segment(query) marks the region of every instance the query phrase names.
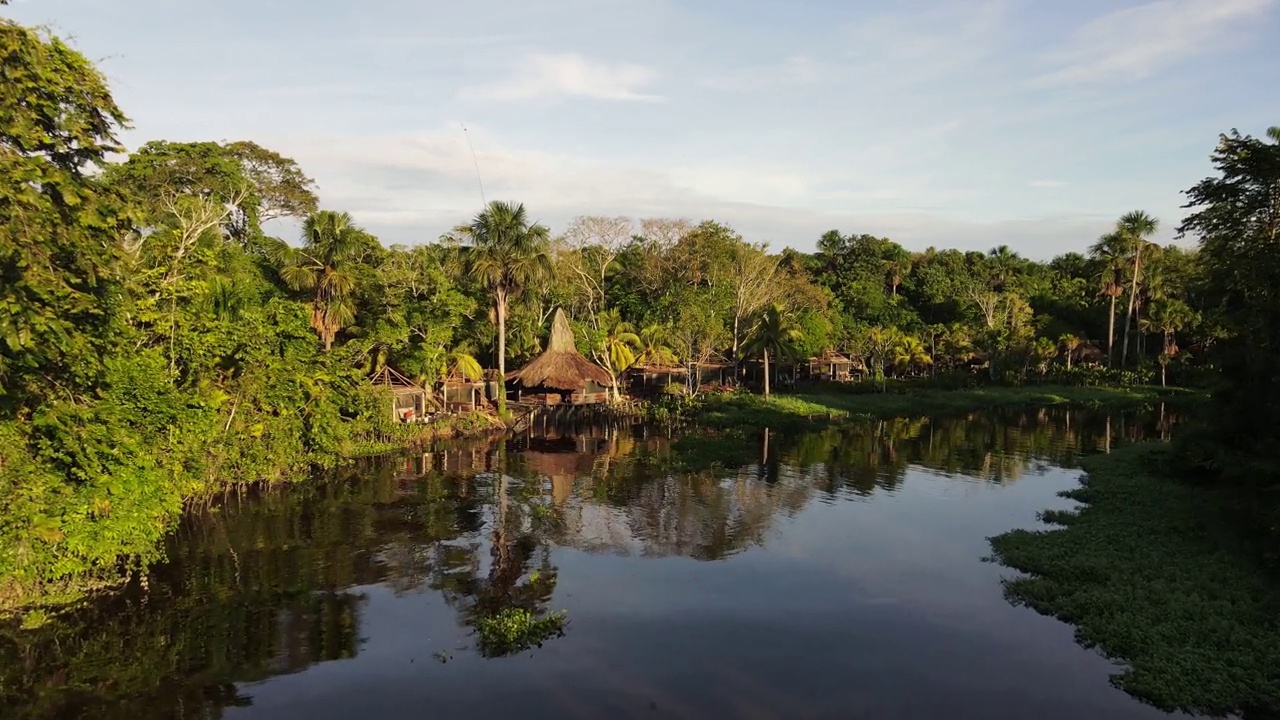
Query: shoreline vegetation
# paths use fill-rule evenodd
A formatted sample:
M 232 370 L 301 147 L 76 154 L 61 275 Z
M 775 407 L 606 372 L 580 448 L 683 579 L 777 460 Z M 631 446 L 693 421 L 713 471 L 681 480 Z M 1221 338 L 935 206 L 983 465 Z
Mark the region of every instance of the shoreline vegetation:
M 1014 530 L 991 539 L 995 560 L 1023 574 L 1004 580 L 1007 599 L 1076 626 L 1077 642 L 1127 666 L 1113 678 L 1113 685 L 1161 709 L 1219 716 L 1234 714 L 1246 719 L 1280 717 L 1280 585 L 1260 560 L 1250 526 L 1240 520 L 1252 514 L 1259 496 L 1226 485 L 1178 480 L 1176 450 L 1168 445 L 1143 443 L 1085 459 L 1081 486 L 1062 495 L 1082 504 L 1076 511 L 1047 511 L 1041 516 L 1050 529 Z
M 1064 405 L 1121 409 L 1162 402 L 1188 403 L 1205 400 L 1205 393 L 1183 389 L 1153 386 L 1115 387 L 1046 386 L 998 386 L 954 390 L 912 389 L 889 393 L 859 393 L 840 387 L 804 389 L 792 394 L 766 397 L 745 393 L 710 395 L 695 401 L 687 412 L 687 417 L 706 427 L 724 429 L 793 429 L 846 420 L 878 418 L 940 416 L 985 410 L 1026 409 Z

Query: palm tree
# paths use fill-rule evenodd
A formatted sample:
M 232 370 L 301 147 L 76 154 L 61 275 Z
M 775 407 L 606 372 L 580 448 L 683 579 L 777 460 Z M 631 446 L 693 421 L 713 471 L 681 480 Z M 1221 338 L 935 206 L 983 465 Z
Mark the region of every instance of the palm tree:
M 668 327 L 664 325 L 651 324 L 642 328 L 639 334 L 640 342 L 640 351 L 637 362 L 645 364 L 660 366 L 674 366 L 680 361 L 676 353 L 672 348 L 669 337 L 670 331 Z
M 947 331 L 946 326 L 939 324 L 932 324 L 925 327 L 925 331 L 929 339 L 929 354 L 931 358 L 930 366 L 932 374 L 936 375 L 938 351 L 938 341 Z
M 884 261 L 884 267 L 886 274 L 888 283 L 891 289 L 891 296 L 897 297 L 897 290 L 906 275 L 910 273 L 911 269 L 911 261 L 910 256 L 904 253 L 902 257 L 896 257 Z
M 934 360 L 927 351 L 920 339 L 912 335 L 902 334 L 893 349 L 893 365 L 897 368 L 901 368 L 909 371 L 917 367 L 931 366 Z
M 1118 297 L 1122 294 L 1126 262 L 1122 239 L 1118 233 L 1114 232 L 1102 236 L 1090 249 L 1092 257 L 1099 263 L 1098 281 L 1100 285 L 1099 294 L 1110 299 L 1110 307 L 1108 321 L 1108 367 L 1112 364 L 1115 333 L 1116 305 Z
M 641 348 L 641 340 L 630 323 L 622 321 L 618 310 L 609 310 L 600 314 L 596 320 L 603 333 L 597 351 L 597 356 L 613 378 L 612 390 L 615 401 L 620 399 L 620 393 L 618 389 L 618 377 L 637 362 L 637 353 Z
M 1052 340 L 1045 337 L 1038 337 L 1030 345 L 1029 350 L 1031 359 L 1035 361 L 1037 372 L 1043 377 L 1047 375 L 1050 364 L 1058 352 L 1058 345 Z
M 1016 273 L 1021 257 L 1007 245 L 1002 245 L 990 250 L 988 254 L 988 266 L 990 270 L 990 278 L 992 289 L 1003 290 L 1011 277 Z
M 1060 347 L 1065 355 L 1066 368 L 1069 372 L 1072 368 L 1073 354 L 1083 345 L 1083 339 L 1078 335 L 1074 333 L 1063 333 L 1058 340 L 1058 347 Z
M 794 357 L 797 353 L 795 343 L 801 339 L 801 332 L 791 324 L 791 320 L 786 311 L 781 305 L 774 303 L 760 310 L 757 315 L 750 335 L 744 349 L 748 355 L 760 354 L 763 358 L 764 376 L 764 394 L 767 398 L 770 394 L 770 352 L 776 358 Z
M 971 330 L 964 323 L 956 322 L 945 327 L 941 337 L 941 356 L 949 368 L 953 369 L 957 362 L 967 361 L 972 357 L 973 345 Z M 934 352 L 935 359 L 939 357 L 938 353 Z
M 1160 332 L 1163 337 L 1162 349 L 1160 357 L 1162 387 L 1167 385 L 1166 367 L 1170 359 L 1177 354 L 1176 333 L 1195 321 L 1196 313 L 1185 303 L 1176 299 L 1163 299 L 1153 302 L 1148 312 L 1148 317 L 1141 320 L 1140 325 L 1145 332 Z
M 902 333 L 896 328 L 892 327 L 886 328 L 874 327 L 867 330 L 865 337 L 865 348 L 870 365 L 876 377 L 881 380 L 882 392 L 888 389 L 885 380 L 885 368 L 894 359 L 895 351 L 902 338 Z
M 472 381 L 479 380 L 483 374 L 483 370 L 478 360 L 470 354 L 460 349 L 456 349 L 447 356 L 447 370 L 448 374 L 462 377 Z
M 475 217 L 470 224 L 458 230 L 472 241 L 467 251 L 467 266 L 470 272 L 484 283 L 493 295 L 497 330 L 497 357 L 499 380 L 505 381 L 506 339 L 506 326 L 509 301 L 520 294 L 524 289 L 550 274 L 549 229 L 539 224 L 530 224 L 524 205 L 493 201 Z M 499 394 L 500 404 L 505 410 L 505 392 Z
M 1117 232 L 1124 241 L 1131 257 L 1131 284 L 1129 294 L 1129 303 L 1125 326 L 1124 345 L 1122 352 L 1122 365 L 1126 364 L 1129 347 L 1130 328 L 1134 320 L 1138 288 L 1141 277 L 1143 252 L 1146 247 L 1151 244 L 1147 239 L 1157 231 L 1159 223 L 1157 219 L 1142 211 L 1132 211 L 1122 216 L 1117 223 Z
M 347 212 L 325 211 L 314 212 L 303 223 L 303 247 L 294 249 L 281 242 L 272 250 L 282 281 L 293 290 L 314 290 L 310 323 L 320 336 L 326 352 L 330 350 L 337 333 L 355 320 L 355 308 L 352 299 L 356 285 L 356 277 L 350 270 L 377 247 L 377 240 L 357 225 Z

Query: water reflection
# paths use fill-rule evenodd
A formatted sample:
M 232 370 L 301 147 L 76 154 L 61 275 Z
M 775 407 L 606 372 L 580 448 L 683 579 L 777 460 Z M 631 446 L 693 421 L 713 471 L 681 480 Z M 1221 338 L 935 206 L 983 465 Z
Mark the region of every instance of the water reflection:
M 920 538 L 975 499 L 947 488 L 1008 487 L 1122 442 L 1167 435 L 1177 416 L 1161 408 L 1158 412 L 1110 415 L 1057 409 L 1023 413 L 977 413 L 958 418 L 877 421 L 792 435 L 670 437 L 662 432 L 603 424 L 538 428 L 501 444 L 458 444 L 362 465 L 332 479 L 231 497 L 187 517 L 171 538 L 168 563 L 153 570 L 143 584 L 33 631 L 5 630 L 0 642 L 0 702 L 7 718 L 211 718 L 256 706 L 273 684 L 254 684 L 320 667 L 358 674 L 363 662 L 379 668 L 386 647 L 404 647 L 408 663 L 464 666 L 477 689 L 466 697 L 475 711 L 484 681 L 507 688 L 562 665 L 593 679 L 592 715 L 639 687 L 668 706 L 728 717 L 794 709 L 799 682 L 756 677 L 731 661 L 749 651 L 730 647 L 743 632 L 731 618 L 768 616 L 772 625 L 756 635 L 823 665 L 840 666 L 849 648 L 828 647 L 795 612 L 809 606 L 817 616 L 840 608 L 830 598 L 856 591 L 828 572 L 806 575 L 786 560 L 807 537 L 806 557 L 822 556 L 827 568 L 866 580 L 873 573 L 902 573 L 948 549 L 911 543 L 910 535 L 875 524 L 878 517 L 919 523 Z M 643 634 L 674 627 L 704 610 L 715 620 L 683 636 L 705 638 L 685 651 L 713 662 L 718 685 L 690 689 L 652 669 L 672 659 L 652 656 L 621 681 L 609 679 L 606 666 L 640 662 Z M 540 619 L 571 604 L 567 639 L 550 641 L 541 655 L 515 664 L 476 664 L 511 652 L 486 650 L 474 632 L 480 621 L 516 609 Z M 967 549 L 954 564 L 909 576 L 914 591 L 1000 593 Z M 924 520 L 919 505 L 890 505 L 890 499 L 918 485 L 920 493 L 951 494 Z M 560 718 L 574 705 L 564 696 L 548 697 L 522 714 Z M 885 641 L 909 647 L 919 627 L 896 615 Z M 687 565 L 659 558 L 719 561 L 752 548 L 763 549 L 751 563 Z M 1018 499 L 1020 511 L 1034 514 L 1053 496 L 1053 486 Z M 646 587 L 624 591 L 627 573 L 647 576 Z M 965 527 L 955 536 L 982 542 L 988 530 Z M 813 715 L 827 716 L 821 703 L 802 700 Z M 558 590 L 565 580 L 578 589 L 576 599 Z M 698 583 L 727 583 L 709 596 Z M 284 708 L 302 708 L 283 689 Z M 867 512 L 849 516 L 850 507 L 869 503 Z M 856 568 L 840 557 L 862 554 Z M 738 576 L 750 566 L 770 572 Z M 1110 692 L 1101 673 L 1098 693 Z

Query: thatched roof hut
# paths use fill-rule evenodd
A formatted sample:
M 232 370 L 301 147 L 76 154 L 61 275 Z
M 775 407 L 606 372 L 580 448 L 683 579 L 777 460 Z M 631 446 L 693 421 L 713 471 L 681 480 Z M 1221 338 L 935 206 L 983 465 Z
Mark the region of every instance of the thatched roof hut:
M 550 338 L 546 349 L 543 353 L 523 367 L 511 374 L 508 378 L 526 389 L 541 389 L 549 391 L 594 395 L 601 393 L 613 385 L 613 378 L 608 372 L 579 353 L 575 344 L 572 330 L 562 310 L 557 308 L 553 321 Z M 575 402 L 594 401 L 600 400 L 579 400 L 575 397 Z

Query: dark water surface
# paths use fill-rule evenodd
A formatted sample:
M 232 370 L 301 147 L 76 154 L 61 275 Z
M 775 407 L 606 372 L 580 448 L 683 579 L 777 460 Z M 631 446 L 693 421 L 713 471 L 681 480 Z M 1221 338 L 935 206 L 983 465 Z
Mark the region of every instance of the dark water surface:
M 885 421 L 783 437 L 765 433 L 742 440 L 673 439 L 635 429 L 593 426 L 545 428 L 506 442 L 471 444 L 369 463 L 337 478 L 233 498 L 188 518 L 172 537 L 169 563 L 153 570 L 142 587 L 29 631 L 6 631 L 0 639 L 0 717 L 9 718 L 603 718 L 1119 718 L 1163 716 L 1108 685 L 1112 664 L 1074 644 L 1071 627 L 1004 602 L 999 578 L 1011 572 L 987 561 L 989 536 L 1035 523 L 1040 509 L 1071 507 L 1055 493 L 1077 485 L 1077 458 L 1124 442 L 1167 434 L 1169 413 L 1113 414 L 1055 410 L 946 419 Z M 479 648 L 476 620 L 514 609 L 566 614 L 565 634 L 513 655 Z

